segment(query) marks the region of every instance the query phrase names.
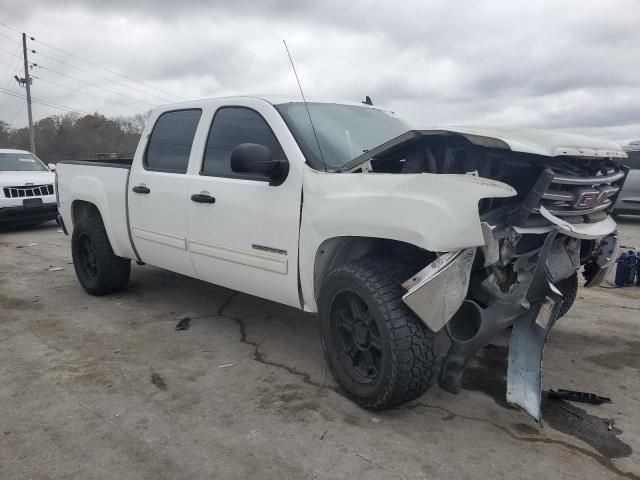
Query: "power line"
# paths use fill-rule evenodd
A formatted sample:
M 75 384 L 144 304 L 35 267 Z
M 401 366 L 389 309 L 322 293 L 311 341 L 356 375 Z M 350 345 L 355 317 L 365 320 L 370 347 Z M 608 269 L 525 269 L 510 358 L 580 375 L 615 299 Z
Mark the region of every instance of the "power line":
M 82 113 L 86 115 L 91 115 L 90 113 L 76 108 L 69 107 L 64 105 L 46 101 L 34 98 L 32 98 L 32 102 L 51 107 L 72 112 L 77 112 Z M 18 94 L 6 89 L 0 88 L 0 92 L 17 98 L 26 99 L 25 95 Z
M 11 67 L 14 68 L 15 60 L 13 60 L 13 64 L 8 63 L 1 60 L 0 59 L 0 63 L 2 63 L 3 64 Z
M 64 54 L 82 61 L 88 64 L 108 72 L 144 86 L 148 88 L 167 95 L 184 100 L 189 100 L 186 98 L 151 85 L 142 81 L 109 68 L 70 52 L 55 46 L 30 35 L 30 40 L 41 44 L 47 47 L 60 52 Z M 3 22 L 0 22 L 1 25 L 15 32 L 20 34 L 21 32 L 13 27 Z
M 14 109 L 13 114 L 11 117 L 11 120 L 9 121 L 8 122 L 9 125 L 13 124 L 17 116 L 21 109 L 20 107 L 22 106 L 22 102 L 18 101 L 17 102 L 17 108 Z M 11 97 L 6 97 L 9 98 Z M 14 100 L 16 99 L 11 99 Z
M 32 41 L 38 42 L 50 48 L 82 61 L 91 65 L 102 69 L 116 75 L 123 77 L 130 81 L 143 85 L 148 88 L 152 89 L 170 96 L 178 98 L 184 100 L 189 100 L 186 98 L 172 93 L 153 86 L 129 76 L 103 66 L 72 53 L 35 38 L 34 37 L 30 37 Z
M 7 71 L 9 72 L 9 77 L 8 75 L 9 80 L 11 79 L 12 69 L 13 69 L 17 68 L 16 61 L 15 59 L 12 59 L 10 64 L 3 61 L 0 61 L 0 63 L 2 63 L 10 67 Z M 19 45 L 14 52 L 16 54 L 19 49 Z M 0 80 L 0 85 L 5 82 L 4 78 L 1 82 Z M 16 55 L 14 55 L 19 61 L 20 57 Z
M 23 32 L 21 32 L 18 30 L 6 24 L 7 23 L 0 22 L 0 26 L 1 25 L 19 34 Z
M 52 69 L 48 67 L 43 66 L 39 64 L 34 64 L 36 67 L 50 71 L 58 75 L 70 78 L 74 80 L 92 87 L 100 89 L 113 94 L 122 96 L 135 101 L 149 105 L 154 107 L 157 105 L 147 101 L 136 98 L 123 93 L 108 89 L 103 87 L 83 80 L 78 78 Z
M 10 51 L 5 49 L 1 47 L 0 46 L 0 51 L 2 51 L 10 55 L 20 59 L 21 57 L 15 54 L 16 53 L 11 53 Z
M 150 93 L 146 92 L 142 90 L 138 89 L 117 81 L 82 68 L 76 66 L 70 63 L 60 60 L 56 58 L 35 50 L 31 50 L 32 53 L 43 56 L 61 64 L 65 65 L 82 72 L 89 74 L 116 84 L 140 93 L 153 97 L 157 98 L 165 102 L 168 102 L 172 100 Z
M 97 99 L 113 103 L 119 105 L 128 109 L 135 112 L 139 112 L 141 110 L 133 108 L 128 105 L 103 97 L 84 92 L 80 90 L 52 81 L 48 79 L 37 76 L 32 76 L 32 77 L 44 82 L 72 91 L 76 93 L 88 96 Z
M 12 84 L 13 76 L 11 75 L 15 74 L 17 68 L 19 64 L 19 59 L 13 58 L 9 64 L 1 62 L 9 67 L 5 72 L 5 75 L 0 82 L 0 87 L 9 88 Z M 2 105 L 0 108 L 2 111 L 12 100 L 8 97 L 3 97 L 2 101 Z M 15 53 L 19 52 L 20 44 L 16 48 Z
M 0 35 L 3 36 L 13 42 L 19 45 L 20 45 L 20 42 L 13 37 L 10 36 L 1 31 L 0 30 Z
M 36 42 L 105 71 L 141 85 L 145 87 L 169 96 L 186 100 L 185 98 L 163 90 L 129 76 L 103 66 L 33 37 L 29 37 L 31 41 Z M 167 98 L 131 86 L 119 81 L 79 67 L 74 64 L 35 50 L 31 50 L 33 54 L 38 54 L 51 60 L 90 75 L 94 76 L 137 92 L 167 102 Z M 97 88 L 114 95 L 120 96 L 139 103 L 154 107 L 156 104 L 86 81 L 71 75 L 60 72 L 33 62 L 32 67 L 42 68 L 60 76 L 66 77 L 93 88 Z M 83 92 L 75 88 L 51 81 L 47 79 L 39 78 L 41 80 L 71 91 L 116 104 L 136 112 L 134 108 L 117 101 Z M 61 104 L 33 98 L 34 103 L 61 110 L 72 112 L 79 112 L 90 116 L 90 113 Z M 21 60 L 20 56 L 0 47 L 1 51 L 13 57 L 11 63 L 0 60 L 0 63 L 9 66 L 9 82 L 4 86 L 11 87 L 11 72 L 15 67 L 16 59 Z M 0 93 L 3 93 L 8 101 L 15 99 L 24 99 L 28 97 L 7 88 L 3 88 L 0 81 Z M 23 36 L 23 44 L 25 34 L 4 22 L 0 22 L 0 26 L 8 29 Z M 0 35 L 21 46 L 21 43 L 0 30 Z M 12 115 L 15 118 L 20 108 Z M 24 53 L 26 59 L 26 49 Z

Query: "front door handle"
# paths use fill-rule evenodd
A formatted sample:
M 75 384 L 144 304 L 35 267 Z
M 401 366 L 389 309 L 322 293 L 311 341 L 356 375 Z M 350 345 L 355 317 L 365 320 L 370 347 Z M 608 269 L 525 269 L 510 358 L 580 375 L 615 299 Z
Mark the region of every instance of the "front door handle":
M 134 193 L 145 194 L 146 194 L 150 193 L 150 189 L 147 187 L 142 185 L 138 185 L 133 187 L 132 190 Z
M 215 198 L 207 194 L 194 194 L 191 196 L 191 200 L 198 203 L 203 203 L 212 204 L 216 202 Z

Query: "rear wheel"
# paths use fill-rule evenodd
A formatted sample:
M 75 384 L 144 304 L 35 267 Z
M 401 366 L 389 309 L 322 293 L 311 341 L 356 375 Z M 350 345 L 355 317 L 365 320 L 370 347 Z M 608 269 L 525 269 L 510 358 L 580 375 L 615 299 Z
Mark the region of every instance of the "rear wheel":
M 407 306 L 402 302 L 403 289 L 393 272 L 398 269 L 395 264 L 386 259 L 378 258 L 366 258 L 339 267 L 332 271 L 324 281 L 319 300 L 319 309 L 321 336 L 324 352 L 330 368 L 338 384 L 351 399 L 364 408 L 373 409 L 384 409 L 418 398 L 431 386 L 437 375 L 438 360 L 435 353 L 433 335 Z
M 118 291 L 123 289 L 127 286 L 130 275 L 130 260 L 115 255 L 112 249 L 103 224 L 100 219 L 93 217 L 87 217 L 75 225 L 72 237 L 72 254 L 74 266 L 78 280 L 84 289 L 92 295 L 101 295 Z

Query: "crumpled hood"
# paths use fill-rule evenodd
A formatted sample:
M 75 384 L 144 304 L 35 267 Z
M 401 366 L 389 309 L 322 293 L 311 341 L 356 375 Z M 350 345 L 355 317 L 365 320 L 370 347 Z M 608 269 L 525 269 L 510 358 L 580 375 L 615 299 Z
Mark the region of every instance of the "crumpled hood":
M 411 130 L 380 145 L 369 150 L 340 168 L 339 171 L 351 170 L 369 159 L 380 155 L 392 149 L 400 147 L 407 142 L 411 142 L 422 136 L 447 135 L 461 135 L 474 145 L 552 157 L 565 155 L 569 156 L 590 158 L 597 157 L 627 158 L 625 151 L 617 144 L 607 140 L 580 135 L 547 130 L 520 128 L 445 127 L 441 128 L 418 130 Z
M 0 171 L 0 187 L 13 186 L 24 186 L 28 183 L 35 185 L 55 184 L 55 176 L 52 172 L 46 171 Z
M 563 155 L 593 157 L 609 157 L 626 158 L 626 154 L 620 146 L 613 142 L 607 140 L 581 135 L 540 129 L 518 128 L 497 128 L 463 127 L 445 127 L 439 130 L 462 134 L 472 143 L 482 145 L 482 138 L 474 138 L 480 137 L 499 140 L 505 144 L 510 150 L 520 152 L 549 156 L 559 156 Z

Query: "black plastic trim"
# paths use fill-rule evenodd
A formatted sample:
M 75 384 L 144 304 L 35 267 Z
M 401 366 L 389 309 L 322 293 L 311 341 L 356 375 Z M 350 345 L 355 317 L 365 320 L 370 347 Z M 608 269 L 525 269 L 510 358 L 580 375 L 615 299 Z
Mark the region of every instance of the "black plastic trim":
M 54 203 L 47 203 L 40 207 L 26 208 L 22 206 L 0 208 L 0 223 L 17 223 L 42 220 L 40 221 L 54 220 L 58 213 L 57 205 Z
M 117 159 L 123 162 L 107 162 L 87 160 L 64 160 L 57 162 L 58 165 L 63 164 L 76 165 L 91 166 L 102 167 L 115 168 L 130 169 L 134 158 L 128 159 Z

